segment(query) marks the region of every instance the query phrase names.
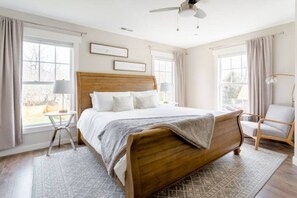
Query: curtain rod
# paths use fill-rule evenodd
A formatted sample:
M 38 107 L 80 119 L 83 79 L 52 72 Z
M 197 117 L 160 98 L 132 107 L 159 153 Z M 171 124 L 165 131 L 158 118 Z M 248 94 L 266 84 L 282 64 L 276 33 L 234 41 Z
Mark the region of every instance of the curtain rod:
M 241 42 L 239 43 L 238 43 L 230 45 L 223 45 L 215 47 L 208 48 L 211 50 L 222 49 L 224 49 L 225 48 L 239 46 L 245 44 L 245 42 Z M 274 38 L 276 36 L 280 35 L 284 35 L 285 34 L 284 30 L 283 32 L 281 32 L 274 34 L 270 35 Z
M 41 24 L 40 23 L 36 23 L 27 21 L 22 21 L 25 23 L 39 26 L 51 28 L 57 29 L 70 32 L 80 34 L 81 36 L 86 35 L 87 35 L 87 32 L 83 32 L 72 30 L 67 29 L 54 26 Z

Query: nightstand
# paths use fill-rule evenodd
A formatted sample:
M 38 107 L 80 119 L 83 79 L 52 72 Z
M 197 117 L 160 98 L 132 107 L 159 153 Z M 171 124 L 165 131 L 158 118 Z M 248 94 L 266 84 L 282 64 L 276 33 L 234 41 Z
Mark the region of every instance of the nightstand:
M 49 156 L 57 133 L 59 130 L 59 146 L 60 148 L 61 138 L 61 134 L 62 130 L 66 130 L 70 138 L 70 141 L 72 146 L 74 150 L 76 150 L 76 146 L 75 146 L 73 138 L 70 131 L 69 126 L 73 118 L 76 113 L 76 111 L 69 111 L 64 113 L 54 112 L 45 113 L 44 115 L 48 117 L 50 120 L 54 128 L 53 136 L 52 137 L 47 154 L 47 156 Z M 69 116 L 68 121 L 65 123 L 67 124 L 63 124 L 62 120 L 62 116 Z M 54 119 L 54 117 L 58 117 L 60 121 L 58 125 Z

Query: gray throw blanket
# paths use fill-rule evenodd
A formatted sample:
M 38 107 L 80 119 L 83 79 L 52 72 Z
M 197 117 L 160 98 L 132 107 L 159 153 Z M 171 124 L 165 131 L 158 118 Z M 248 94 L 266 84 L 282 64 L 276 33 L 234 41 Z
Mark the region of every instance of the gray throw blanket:
M 131 134 L 137 133 L 147 129 L 160 128 L 164 128 L 169 129 L 181 137 L 194 146 L 201 149 L 209 149 L 212 137 L 214 125 L 214 116 L 211 114 L 207 114 L 202 116 L 197 115 L 183 116 L 164 117 L 129 119 L 125 119 L 117 120 L 113 121 L 106 125 L 104 129 L 99 133 L 98 137 L 101 143 L 102 157 L 105 164 L 107 168 L 109 174 L 113 177 L 115 177 L 113 169 L 117 162 L 125 155 L 126 151 L 126 145 L 128 137 Z

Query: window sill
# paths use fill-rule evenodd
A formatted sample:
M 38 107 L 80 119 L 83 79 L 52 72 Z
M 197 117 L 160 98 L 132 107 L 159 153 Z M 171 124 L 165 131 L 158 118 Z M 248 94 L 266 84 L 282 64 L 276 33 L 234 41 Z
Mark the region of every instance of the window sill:
M 38 133 L 42 132 L 46 132 L 53 131 L 54 129 L 54 127 L 50 124 L 47 124 L 43 125 L 34 126 L 24 127 L 23 130 L 23 134 Z M 69 127 L 70 128 L 76 128 L 76 123 L 74 122 L 72 122 Z

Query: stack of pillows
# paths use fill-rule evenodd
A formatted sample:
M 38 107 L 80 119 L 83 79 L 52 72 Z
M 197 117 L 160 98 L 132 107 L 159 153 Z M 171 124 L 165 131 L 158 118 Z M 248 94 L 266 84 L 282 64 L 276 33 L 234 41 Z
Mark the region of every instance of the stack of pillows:
M 156 90 L 148 90 L 150 91 L 132 92 L 94 92 L 90 94 L 92 102 L 93 108 L 98 111 L 102 112 L 107 111 L 112 111 L 116 112 L 125 111 L 136 109 L 142 109 L 153 108 L 157 107 L 159 102 L 158 99 L 158 94 Z

